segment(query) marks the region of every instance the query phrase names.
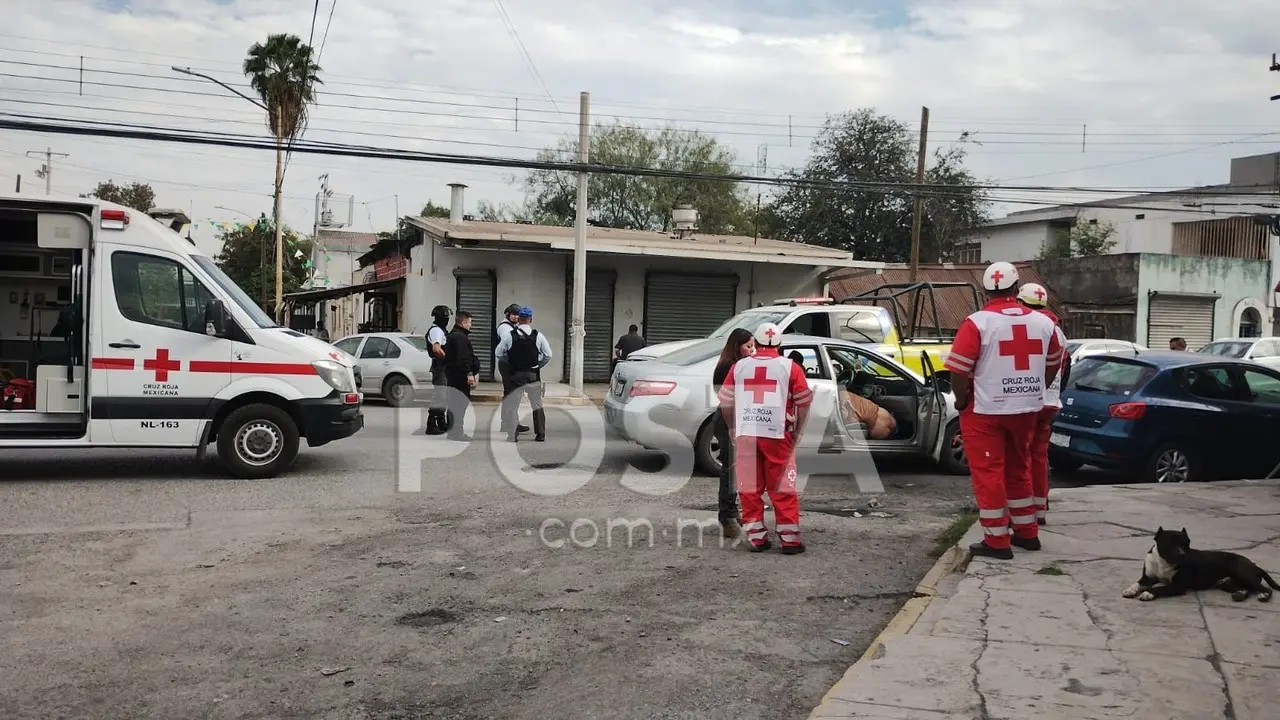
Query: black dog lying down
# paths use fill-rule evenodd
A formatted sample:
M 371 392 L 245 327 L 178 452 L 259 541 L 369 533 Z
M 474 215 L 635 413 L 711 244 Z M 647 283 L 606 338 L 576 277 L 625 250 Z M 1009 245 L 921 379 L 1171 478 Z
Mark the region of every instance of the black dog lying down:
M 1231 593 L 1233 600 L 1240 602 L 1256 592 L 1259 601 L 1270 601 L 1273 589 L 1280 590 L 1280 586 L 1263 570 L 1242 555 L 1223 551 L 1205 551 L 1192 549 L 1190 540 L 1185 528 L 1180 531 L 1165 530 L 1161 526 L 1154 535 L 1155 544 L 1147 554 L 1141 578 L 1122 593 L 1124 597 L 1148 601 L 1216 588 Z

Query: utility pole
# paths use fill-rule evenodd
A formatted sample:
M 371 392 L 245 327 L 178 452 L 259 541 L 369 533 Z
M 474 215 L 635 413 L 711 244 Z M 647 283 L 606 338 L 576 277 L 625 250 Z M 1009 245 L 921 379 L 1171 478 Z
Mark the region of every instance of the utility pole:
M 1276 72 L 1280 72 L 1280 61 L 1278 61 L 1276 53 L 1273 53 L 1270 71 Z M 1280 100 L 1280 95 L 1274 95 L 1270 97 L 1271 102 L 1272 101 Z
M 572 321 L 571 331 L 572 335 L 570 377 L 571 384 L 575 392 L 581 395 L 583 390 L 585 335 L 586 245 L 588 207 L 588 184 L 589 174 L 585 170 L 578 173 L 575 231 L 575 246 L 573 268 Z M 590 128 L 589 123 L 589 93 L 581 92 L 580 99 L 579 163 L 584 165 L 589 163 Z
M 46 151 L 27 151 L 27 157 L 44 157 L 45 163 L 40 169 L 35 172 L 36 176 L 44 179 L 46 186 L 46 195 L 52 195 L 52 186 L 51 181 L 53 169 L 53 157 L 64 158 L 69 157 L 68 154 L 52 152 L 51 148 L 47 148 Z
M 917 186 L 914 203 L 914 213 L 911 238 L 910 269 L 910 282 L 917 282 L 924 208 L 923 186 L 925 181 L 927 154 L 927 138 L 929 119 L 929 111 L 928 107 L 922 107 L 919 135 L 919 143 L 916 179 Z

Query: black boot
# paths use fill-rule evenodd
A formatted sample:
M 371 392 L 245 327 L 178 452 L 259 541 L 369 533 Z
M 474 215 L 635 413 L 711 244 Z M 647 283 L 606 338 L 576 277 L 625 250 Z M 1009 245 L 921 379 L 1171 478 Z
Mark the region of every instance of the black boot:
M 788 545 L 780 547 L 780 553 L 786 555 L 796 555 L 804 553 L 806 550 L 804 543 L 800 543 L 796 545 Z
M 750 552 L 755 553 L 761 553 L 770 550 L 772 547 L 772 543 L 767 537 L 762 543 L 749 543 Z
M 1016 536 L 1011 538 L 1011 544 L 1019 548 L 1030 551 L 1038 551 L 1042 549 L 1041 541 L 1037 538 L 1020 538 Z
M 1011 549 L 997 549 L 990 546 L 983 542 L 978 542 L 970 545 L 969 550 L 973 557 L 983 557 L 1006 560 L 1013 559 L 1014 555 Z

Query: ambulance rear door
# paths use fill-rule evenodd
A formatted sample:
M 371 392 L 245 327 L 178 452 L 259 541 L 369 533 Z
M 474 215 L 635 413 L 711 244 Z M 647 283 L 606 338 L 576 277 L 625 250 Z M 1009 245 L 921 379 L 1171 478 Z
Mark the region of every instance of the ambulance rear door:
M 206 334 L 205 307 L 216 297 L 191 269 L 189 258 L 162 250 L 118 245 L 103 245 L 100 258 L 104 288 L 103 335 L 95 356 L 95 368 L 106 368 L 106 396 L 95 397 L 95 414 L 108 418 L 115 443 L 151 446 L 196 446 L 205 423 L 216 410 L 213 399 L 230 381 L 232 341 Z

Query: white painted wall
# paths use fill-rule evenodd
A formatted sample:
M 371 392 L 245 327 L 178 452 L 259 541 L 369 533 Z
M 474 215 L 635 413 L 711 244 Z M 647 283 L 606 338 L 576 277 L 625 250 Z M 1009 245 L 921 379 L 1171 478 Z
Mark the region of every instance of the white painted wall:
M 496 270 L 498 312 L 512 302 L 534 307 L 535 325 L 547 336 L 555 356 L 547 369 L 546 378 L 560 379 L 567 356 L 565 299 L 570 255 L 543 252 L 468 250 L 435 247 L 435 272 L 431 267 L 431 242 L 412 249 L 410 270 L 406 283 L 406 301 L 403 331 L 424 334 L 431 324 L 430 309 L 439 303 L 453 307 L 456 301 L 455 268 Z M 737 311 L 779 298 L 820 295 L 823 287 L 818 276 L 828 268 L 629 256 L 597 253 L 588 255 L 588 269 L 613 269 L 616 273 L 613 338 L 625 333 L 629 324 L 643 325 L 645 275 L 648 270 L 717 273 L 734 272 L 739 276 Z

